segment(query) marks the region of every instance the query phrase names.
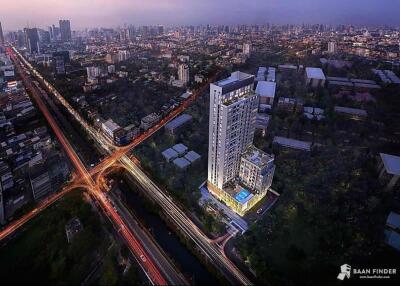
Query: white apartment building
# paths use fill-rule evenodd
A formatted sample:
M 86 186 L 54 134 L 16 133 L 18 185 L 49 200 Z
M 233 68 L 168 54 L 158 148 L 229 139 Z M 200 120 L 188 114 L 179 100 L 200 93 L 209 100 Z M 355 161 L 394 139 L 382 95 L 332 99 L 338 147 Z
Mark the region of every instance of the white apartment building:
M 101 75 L 101 71 L 100 67 L 92 66 L 91 67 L 87 67 L 86 69 L 87 71 L 87 75 L 88 81 L 93 80 L 97 78 Z
M 180 64 L 178 67 L 178 77 L 179 81 L 184 82 L 182 83 L 187 84 L 189 81 L 189 68 L 187 64 Z
M 209 133 L 208 179 L 211 188 L 218 190 L 222 190 L 225 184 L 236 178 L 239 172 L 240 156 L 252 143 L 254 135 L 256 118 L 258 107 L 258 97 L 253 91 L 254 77 L 255 76 L 237 71 L 231 74 L 229 78 L 217 82 L 210 85 L 210 110 Z
M 127 50 L 121 50 L 119 51 L 118 52 L 118 61 L 120 62 L 128 60 L 130 57 L 131 56 L 129 51 Z
M 328 53 L 336 53 L 337 51 L 337 46 L 336 42 L 329 42 L 328 45 Z
M 259 95 L 253 91 L 254 77 L 255 76 L 237 71 L 233 73 L 226 79 L 217 82 L 210 85 L 210 110 L 209 133 L 208 176 L 207 189 L 216 197 L 221 200 L 234 211 L 240 215 L 243 215 L 265 196 L 272 183 L 275 168 L 274 157 L 258 149 L 252 145 L 256 123 L 259 100 Z
M 247 56 L 250 56 L 251 52 L 252 45 L 251 44 L 251 43 L 244 43 L 243 46 L 243 54 Z
M 265 194 L 272 184 L 272 181 L 275 170 L 274 160 L 274 156 L 266 153 L 253 146 L 251 146 L 242 156 L 240 165 L 239 178 L 242 183 L 250 189 L 254 191 L 258 194 Z

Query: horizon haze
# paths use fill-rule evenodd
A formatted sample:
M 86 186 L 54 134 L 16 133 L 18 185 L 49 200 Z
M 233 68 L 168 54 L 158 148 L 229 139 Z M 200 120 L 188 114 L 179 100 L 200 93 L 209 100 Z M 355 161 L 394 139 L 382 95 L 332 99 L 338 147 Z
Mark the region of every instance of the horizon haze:
M 392 0 L 356 0 L 352 1 L 340 0 L 335 1 L 319 0 L 269 0 L 265 1 L 255 0 L 251 2 L 240 0 L 221 0 L 217 2 L 209 0 L 200 1 L 188 0 L 149 0 L 144 3 L 137 0 L 117 0 L 113 1 L 101 0 L 72 0 L 65 2 L 54 0 L 32 0 L 28 2 L 23 0 L 3 2 L 0 17 L 4 30 L 11 30 L 20 29 L 26 26 L 37 27 L 45 27 L 63 18 L 71 20 L 72 29 L 79 29 L 103 26 L 108 27 L 113 27 L 125 24 L 142 25 L 159 24 L 168 25 L 229 24 L 263 24 L 267 23 L 278 24 L 323 24 L 334 25 L 339 24 L 381 26 L 386 25 L 396 26 L 400 24 L 400 19 L 397 14 L 400 9 L 400 2 Z

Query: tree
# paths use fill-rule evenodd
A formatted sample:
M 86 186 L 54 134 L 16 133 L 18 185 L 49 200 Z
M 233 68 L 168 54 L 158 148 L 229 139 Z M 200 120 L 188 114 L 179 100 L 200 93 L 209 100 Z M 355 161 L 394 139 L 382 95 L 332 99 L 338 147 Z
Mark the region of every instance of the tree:
M 100 279 L 100 285 L 108 286 L 115 285 L 117 284 L 118 280 L 118 274 L 115 267 L 113 257 L 110 255 L 108 255 L 105 263 L 103 273 Z

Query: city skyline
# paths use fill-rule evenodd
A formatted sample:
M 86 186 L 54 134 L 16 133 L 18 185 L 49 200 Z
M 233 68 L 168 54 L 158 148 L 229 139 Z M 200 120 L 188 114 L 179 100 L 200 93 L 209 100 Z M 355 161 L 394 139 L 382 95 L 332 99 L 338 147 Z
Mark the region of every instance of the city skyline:
M 72 29 L 79 29 L 100 26 L 112 27 L 125 24 L 144 25 L 155 24 L 172 25 L 225 24 L 229 25 L 238 24 L 263 24 L 267 23 L 280 24 L 311 24 L 315 23 L 326 24 L 377 25 L 400 25 L 400 20 L 395 13 L 400 10 L 400 4 L 389 0 L 379 1 L 375 0 L 363 1 L 322 1 L 312 0 L 254 1 L 250 2 L 235 0 L 223 0 L 216 3 L 209 1 L 189 1 L 175 0 L 169 1 L 151 0 L 144 3 L 135 0 L 131 1 L 124 0 L 110 1 L 101 0 L 87 1 L 69 1 L 61 4 L 53 0 L 33 0 L 28 3 L 18 0 L 4 3 L 0 15 L 4 30 L 11 30 L 20 29 L 26 26 L 33 27 L 45 27 L 53 23 L 58 22 L 59 18 L 71 19 Z M 49 10 L 53 11 L 51 17 L 47 14 Z M 96 7 L 96 13 L 93 13 L 93 7 Z M 46 7 L 46 9 L 38 9 L 38 7 Z M 385 6 L 381 4 L 387 2 Z M 24 7 L 23 11 L 19 7 Z
M 0 272 L 2 285 L 221 285 L 332 285 L 365 281 L 398 285 L 400 252 L 400 64 L 400 0 L 252 0 L 203 0 L 90 0 L 14 0 L 0 2 Z

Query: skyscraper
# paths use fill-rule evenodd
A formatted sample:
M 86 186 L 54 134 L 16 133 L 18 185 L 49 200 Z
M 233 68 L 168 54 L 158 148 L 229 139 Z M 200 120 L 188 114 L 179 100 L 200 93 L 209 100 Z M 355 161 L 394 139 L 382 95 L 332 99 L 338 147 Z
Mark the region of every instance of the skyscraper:
M 254 76 L 238 71 L 231 74 L 229 78 L 219 81 L 210 85 L 210 107 L 209 130 L 208 177 L 207 187 L 211 193 L 222 200 L 241 216 L 265 195 L 272 182 L 272 177 L 275 169 L 273 156 L 265 153 L 252 145 L 254 135 L 259 97 L 253 92 Z M 249 182 L 249 175 L 252 179 Z
M 187 84 L 189 81 L 189 68 L 187 64 L 180 64 L 178 68 L 178 79 L 184 83 Z
M 59 20 L 60 31 L 61 37 L 61 41 L 63 42 L 67 42 L 71 40 L 72 38 L 70 25 L 70 21 L 68 20 Z
M 328 52 L 331 53 L 336 53 L 337 49 L 336 44 L 336 42 L 329 42 L 328 45 Z
M 39 43 L 39 39 L 38 32 L 37 28 L 26 28 L 24 29 L 25 35 L 25 43 L 29 53 L 31 54 L 38 53 L 40 52 Z
M 57 40 L 60 33 L 60 28 L 55 26 L 56 25 L 52 25 L 53 38 L 52 39 L 53 41 Z
M 19 48 L 25 47 L 27 46 L 26 41 L 26 39 L 24 31 L 20 30 L 18 30 L 17 33 L 17 44 Z
M 51 39 L 50 32 L 45 30 L 39 29 L 38 30 L 38 31 L 40 43 L 47 44 L 49 44 Z
M 4 43 L 4 37 L 1 23 L 0 21 L 0 45 L 3 45 Z
M 253 91 L 254 77 L 255 76 L 237 71 L 232 73 L 230 77 L 210 85 L 210 109 L 209 134 L 208 181 L 218 189 L 222 189 L 226 183 L 235 178 L 239 170 L 240 155 L 252 143 L 255 129 L 254 125 L 258 106 L 258 97 Z
M 158 35 L 163 35 L 164 33 L 164 26 L 160 25 L 158 27 Z

